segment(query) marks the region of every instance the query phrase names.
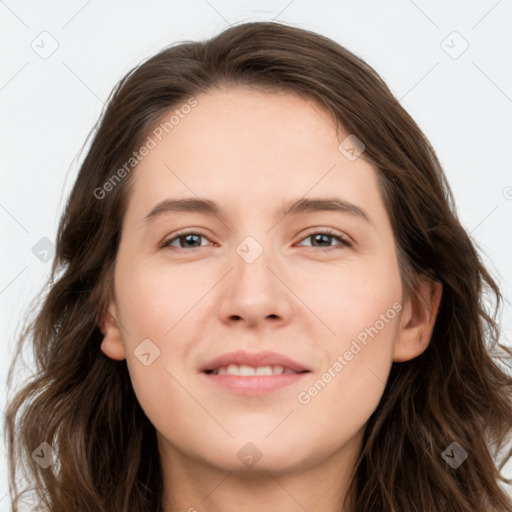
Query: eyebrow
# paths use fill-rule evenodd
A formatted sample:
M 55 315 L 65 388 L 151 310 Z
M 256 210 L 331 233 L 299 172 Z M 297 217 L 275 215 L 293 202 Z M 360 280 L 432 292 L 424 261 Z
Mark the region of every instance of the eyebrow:
M 303 198 L 289 202 L 275 215 L 283 217 L 287 215 L 294 215 L 324 211 L 333 211 L 351 215 L 362 219 L 371 224 L 370 216 L 360 207 L 344 200 L 334 197 L 329 198 Z M 191 198 L 173 199 L 168 198 L 160 202 L 146 215 L 145 220 L 148 222 L 166 213 L 200 213 L 223 217 L 222 209 L 214 201 L 207 199 L 189 197 Z

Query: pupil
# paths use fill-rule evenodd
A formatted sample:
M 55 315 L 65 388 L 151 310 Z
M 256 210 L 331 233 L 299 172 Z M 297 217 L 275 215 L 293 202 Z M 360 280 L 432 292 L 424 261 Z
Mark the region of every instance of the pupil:
M 198 235 L 188 234 L 190 235 L 186 235 L 183 237 L 186 241 L 186 243 L 190 242 L 193 237 L 198 238 Z M 193 239 L 192 242 L 193 244 Z
M 320 243 L 322 243 L 322 241 L 321 239 L 323 239 L 323 242 L 326 243 L 328 242 L 329 236 L 324 234 L 317 234 L 319 235 L 315 235 L 315 241 L 318 241 L 320 239 Z

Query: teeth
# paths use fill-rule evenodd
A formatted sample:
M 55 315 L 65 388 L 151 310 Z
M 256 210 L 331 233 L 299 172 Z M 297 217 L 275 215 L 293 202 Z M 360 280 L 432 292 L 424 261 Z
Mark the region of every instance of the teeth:
M 237 373 L 242 376 L 248 376 L 255 375 L 255 369 L 251 367 L 246 365 L 242 365 L 238 368 L 232 368 L 230 364 L 228 367 L 228 373 L 231 374 L 237 374 Z
M 246 365 L 229 364 L 227 367 L 220 367 L 212 371 L 212 374 L 225 374 L 243 376 L 266 375 L 292 374 L 299 373 L 279 365 L 255 367 L 253 367 Z
M 259 367 L 255 369 L 256 376 L 257 375 L 271 375 L 273 374 L 273 370 L 271 366 L 266 366 L 264 367 Z M 278 373 L 276 370 L 276 374 Z

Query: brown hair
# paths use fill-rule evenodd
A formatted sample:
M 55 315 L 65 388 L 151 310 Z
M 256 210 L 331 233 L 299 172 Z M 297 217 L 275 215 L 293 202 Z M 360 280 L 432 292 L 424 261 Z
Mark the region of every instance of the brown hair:
M 60 222 L 50 281 L 34 320 L 23 329 L 9 375 L 10 380 L 26 339 L 32 343 L 38 373 L 10 400 L 7 415 L 11 494 L 14 508 L 26 492 L 34 494 L 42 510 L 57 512 L 153 512 L 161 509 L 162 476 L 154 429 L 137 402 L 125 364 L 112 361 L 99 350 L 103 338 L 97 322 L 108 303 L 112 289 L 112 277 L 132 172 L 99 199 L 97 192 L 130 157 L 162 116 L 197 94 L 224 84 L 294 92 L 315 100 L 335 116 L 336 121 L 365 144 L 364 157 L 374 164 L 394 231 L 405 290 L 414 294 L 418 278 L 435 279 L 443 284 L 442 302 L 430 343 L 424 353 L 410 361 L 393 364 L 382 399 L 366 425 L 363 447 L 349 494 L 356 511 L 511 511 L 512 503 L 498 483 L 501 476 L 495 461 L 512 427 L 512 380 L 508 372 L 511 351 L 499 344 L 498 314 L 501 302 L 500 290 L 482 263 L 473 243 L 457 218 L 452 195 L 439 162 L 426 137 L 370 66 L 334 41 L 312 32 L 273 22 L 255 22 L 236 25 L 205 42 L 185 42 L 168 47 L 128 73 L 114 89 L 94 134 Z M 57 462 L 44 470 L 30 455 L 44 441 L 56 448 Z M 447 463 L 441 453 L 454 441 L 470 454 L 456 470 Z M 15 477 L 22 466 L 33 484 L 19 491 Z

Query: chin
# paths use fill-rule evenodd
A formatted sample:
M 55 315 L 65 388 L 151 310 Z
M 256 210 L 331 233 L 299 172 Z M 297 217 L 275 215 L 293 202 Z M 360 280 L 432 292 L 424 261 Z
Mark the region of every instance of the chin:
M 281 438 L 272 439 L 272 435 L 267 439 L 260 433 L 255 432 L 253 437 L 249 432 L 245 435 L 235 436 L 224 443 L 220 443 L 216 445 L 219 450 L 214 453 L 209 462 L 226 471 L 232 471 L 237 473 L 254 475 L 260 472 L 265 474 L 286 473 L 308 465 L 307 454 L 311 453 L 301 440 L 288 437 L 285 441 Z M 300 445 L 300 450 L 296 449 Z

